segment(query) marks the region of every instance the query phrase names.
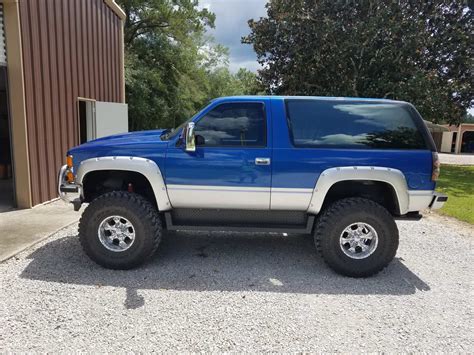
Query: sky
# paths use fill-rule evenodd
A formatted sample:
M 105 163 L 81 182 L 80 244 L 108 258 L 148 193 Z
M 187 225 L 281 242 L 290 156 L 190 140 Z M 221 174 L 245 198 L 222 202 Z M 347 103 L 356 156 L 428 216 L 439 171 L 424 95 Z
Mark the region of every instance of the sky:
M 266 12 L 265 5 L 268 0 L 199 0 L 199 7 L 210 9 L 216 16 L 215 28 L 208 31 L 215 39 L 216 43 L 219 43 L 229 48 L 230 52 L 230 60 L 229 67 L 232 72 L 237 72 L 240 67 L 245 68 L 254 72 L 261 67 L 256 60 L 256 56 L 251 45 L 242 44 L 240 38 L 250 33 L 247 21 L 252 18 L 256 20 L 266 16 Z M 474 108 L 470 108 L 469 112 L 474 115 Z
M 256 60 L 256 56 L 251 45 L 241 44 L 241 37 L 247 35 L 250 31 L 247 22 L 250 18 L 257 19 L 266 16 L 266 12 L 265 5 L 268 0 L 200 0 L 200 7 L 208 9 L 216 15 L 215 28 L 208 31 L 215 39 L 216 43 L 222 44 L 230 49 L 230 61 L 229 66 L 231 71 L 235 72 L 242 67 L 255 72 L 260 67 Z

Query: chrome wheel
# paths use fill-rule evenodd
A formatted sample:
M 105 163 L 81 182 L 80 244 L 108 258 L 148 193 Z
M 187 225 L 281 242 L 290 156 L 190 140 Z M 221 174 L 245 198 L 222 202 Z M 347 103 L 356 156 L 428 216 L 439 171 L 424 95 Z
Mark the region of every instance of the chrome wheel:
M 340 246 L 345 255 L 346 255 L 353 259 L 363 259 L 368 257 L 376 250 L 378 243 L 378 236 L 376 230 L 369 224 L 361 222 L 357 222 L 346 227 L 340 235 Z
M 109 250 L 115 252 L 123 252 L 131 247 L 135 240 L 135 229 L 131 222 L 121 216 L 109 216 L 100 223 L 98 230 L 98 236 L 101 244 Z

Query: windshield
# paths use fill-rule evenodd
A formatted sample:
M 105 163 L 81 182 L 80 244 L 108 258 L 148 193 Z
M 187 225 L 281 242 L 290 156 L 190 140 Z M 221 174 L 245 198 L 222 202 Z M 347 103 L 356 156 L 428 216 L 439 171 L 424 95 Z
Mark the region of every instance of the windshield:
M 197 113 L 193 116 L 179 125 L 179 126 L 175 128 L 170 130 L 166 130 L 162 136 L 161 137 L 162 140 L 168 140 L 173 138 L 177 136 L 188 123 L 190 122 L 204 110 L 212 101 L 211 101 L 207 103 L 200 109 L 199 109 Z

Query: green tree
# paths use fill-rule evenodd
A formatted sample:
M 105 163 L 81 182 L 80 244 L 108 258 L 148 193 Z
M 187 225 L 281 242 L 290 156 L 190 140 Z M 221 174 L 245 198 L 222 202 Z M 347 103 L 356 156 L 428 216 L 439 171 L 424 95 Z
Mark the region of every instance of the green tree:
M 215 15 L 204 9 L 199 9 L 197 0 L 118 0 L 119 4 L 126 13 L 125 30 L 124 34 L 126 51 L 125 69 L 126 83 L 126 98 L 129 105 L 129 130 L 136 130 L 175 127 L 191 116 L 201 107 L 211 99 L 219 96 L 256 93 L 259 89 L 256 74 L 243 70 L 234 75 L 228 70 L 228 49 L 213 42 L 212 38 L 206 35 L 206 29 L 214 25 Z
M 244 68 L 240 68 L 238 72 L 234 74 L 231 73 L 227 67 L 221 67 L 214 69 L 208 73 L 209 83 L 209 91 L 208 96 L 212 98 L 224 96 L 245 95 L 255 95 L 264 93 L 264 89 L 258 79 L 256 74 Z
M 119 4 L 126 13 L 125 29 L 126 61 L 126 95 L 129 106 L 130 130 L 147 129 L 162 127 L 173 127 L 190 115 L 206 100 L 206 72 L 200 65 L 205 59 L 200 49 L 205 43 L 205 31 L 207 26 L 213 26 L 215 16 L 205 9 L 201 10 L 197 8 L 197 0 L 118 0 Z
M 239 82 L 240 88 L 240 93 L 248 95 L 256 95 L 265 93 L 265 89 L 262 84 L 258 79 L 256 74 L 244 68 L 240 68 L 238 72 L 235 75 L 236 80 Z
M 465 115 L 462 119 L 462 123 L 474 123 L 474 115 L 473 115 L 468 112 L 467 111 Z
M 264 69 L 259 72 L 261 80 L 267 91 L 280 94 L 300 95 L 345 96 L 389 98 L 409 101 L 415 104 L 425 119 L 436 122 L 447 120 L 451 123 L 458 123 L 466 110 L 473 105 L 473 57 L 472 34 L 474 29 L 472 11 L 462 0 L 452 1 L 369 0 L 359 1 L 309 0 L 271 0 L 267 5 L 268 17 L 249 21 L 251 34 L 243 39 L 244 43 L 252 44 Z

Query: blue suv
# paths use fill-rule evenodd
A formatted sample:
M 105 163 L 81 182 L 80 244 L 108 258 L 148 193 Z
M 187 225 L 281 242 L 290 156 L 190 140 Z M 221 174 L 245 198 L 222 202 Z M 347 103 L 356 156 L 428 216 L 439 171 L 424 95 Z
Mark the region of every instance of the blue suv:
M 60 169 L 58 193 L 78 210 L 82 203 L 88 203 L 79 225 L 80 241 L 87 255 L 102 266 L 115 269 L 128 269 L 138 266 L 153 254 L 159 245 L 164 230 L 199 230 L 301 233 L 313 234 L 317 248 L 328 265 L 337 272 L 351 277 L 366 277 L 383 269 L 395 256 L 399 240 L 396 218 L 419 220 L 421 210 L 440 208 L 448 197 L 434 191 L 439 172 L 439 163 L 433 140 L 417 110 L 409 103 L 389 100 L 350 98 L 311 97 L 249 96 L 245 97 L 225 97 L 214 100 L 204 109 L 175 129 L 135 132 L 101 138 L 71 149 L 67 154 L 67 164 Z

